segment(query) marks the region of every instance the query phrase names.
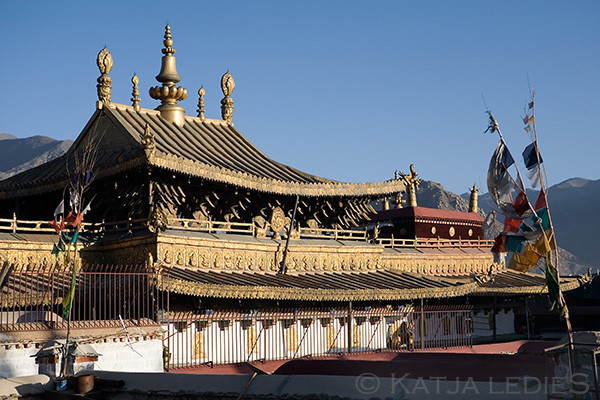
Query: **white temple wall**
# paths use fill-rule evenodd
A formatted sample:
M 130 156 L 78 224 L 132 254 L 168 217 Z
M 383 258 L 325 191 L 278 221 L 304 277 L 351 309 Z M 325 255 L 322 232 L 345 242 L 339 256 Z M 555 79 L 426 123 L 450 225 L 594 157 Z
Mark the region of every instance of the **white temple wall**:
M 493 337 L 493 321 L 492 323 L 493 314 L 490 312 L 486 314 L 480 311 L 472 316 L 473 320 L 473 326 L 474 328 L 473 337 Z M 496 335 L 515 334 L 515 316 L 512 310 L 498 312 L 495 316 L 496 324 Z

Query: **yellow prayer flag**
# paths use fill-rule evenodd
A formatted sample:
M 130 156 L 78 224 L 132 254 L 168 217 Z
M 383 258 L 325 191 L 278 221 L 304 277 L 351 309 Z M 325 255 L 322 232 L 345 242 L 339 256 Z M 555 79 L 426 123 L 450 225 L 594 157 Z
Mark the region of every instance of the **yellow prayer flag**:
M 521 272 L 526 272 L 529 267 L 530 261 L 522 256 L 522 255 L 516 252 L 515 252 L 512 257 L 510 262 L 509 263 L 508 268 L 511 269 Z
M 541 235 L 536 241 L 533 246 L 536 252 L 540 255 L 545 255 L 556 249 L 556 244 L 554 236 L 553 230 L 548 230 L 546 233 Z
M 529 263 L 529 264 L 528 268 L 531 269 L 535 267 L 541 256 L 536 252 L 534 247 L 532 245 L 528 244 L 527 244 L 524 249 L 521 255 L 525 261 L 526 259 Z

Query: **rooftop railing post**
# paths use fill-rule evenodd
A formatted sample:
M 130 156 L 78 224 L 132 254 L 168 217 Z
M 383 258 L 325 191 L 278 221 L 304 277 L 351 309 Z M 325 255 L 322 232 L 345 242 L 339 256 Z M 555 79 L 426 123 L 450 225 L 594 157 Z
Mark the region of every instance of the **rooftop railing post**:
M 348 305 L 347 324 L 347 353 L 350 354 L 352 353 L 352 338 L 353 340 L 352 333 L 352 301 L 349 301 Z
M 13 234 L 14 233 L 16 233 L 17 228 L 17 224 L 16 213 L 13 213 L 13 220 L 11 226 Z

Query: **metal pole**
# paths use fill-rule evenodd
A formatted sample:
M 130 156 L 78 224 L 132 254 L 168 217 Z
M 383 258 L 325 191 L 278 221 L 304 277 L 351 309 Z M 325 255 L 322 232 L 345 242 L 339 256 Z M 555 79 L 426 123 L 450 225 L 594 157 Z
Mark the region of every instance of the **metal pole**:
M 494 299 L 492 311 L 493 329 L 493 341 L 496 342 L 497 338 L 497 327 L 496 312 L 497 302 L 497 298 L 495 295 L 493 298 L 493 301 Z
M 348 354 L 352 353 L 352 301 L 349 301 L 348 305 L 347 328 L 347 337 L 348 341 L 347 346 L 347 352 Z
M 425 329 L 424 308 L 424 301 L 422 297 L 420 300 L 421 314 L 419 323 L 420 339 L 420 348 L 423 349 L 425 348 L 425 333 L 424 335 Z

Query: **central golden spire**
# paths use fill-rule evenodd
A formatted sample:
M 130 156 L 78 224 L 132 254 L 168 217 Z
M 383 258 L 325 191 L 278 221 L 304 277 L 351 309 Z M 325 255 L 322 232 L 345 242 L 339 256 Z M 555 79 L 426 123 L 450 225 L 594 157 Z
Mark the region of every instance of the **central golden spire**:
M 156 80 L 163 85 L 150 88 L 149 93 L 153 99 L 161 100 L 161 105 L 155 109 L 160 111 L 162 117 L 167 120 L 174 123 L 179 126 L 183 126 L 185 122 L 185 109 L 176 103 L 177 101 L 186 99 L 188 94 L 186 89 L 182 87 L 177 87 L 174 85 L 182 79 L 177 73 L 176 66 L 176 61 L 173 55 L 176 51 L 172 47 L 173 43 L 169 24 L 165 29 L 163 54 L 160 74 L 156 76 Z

